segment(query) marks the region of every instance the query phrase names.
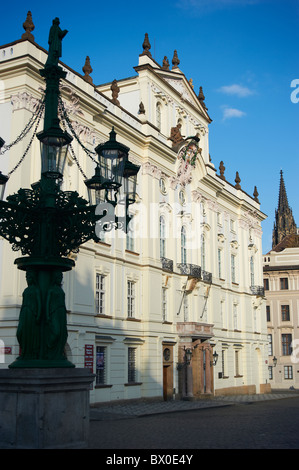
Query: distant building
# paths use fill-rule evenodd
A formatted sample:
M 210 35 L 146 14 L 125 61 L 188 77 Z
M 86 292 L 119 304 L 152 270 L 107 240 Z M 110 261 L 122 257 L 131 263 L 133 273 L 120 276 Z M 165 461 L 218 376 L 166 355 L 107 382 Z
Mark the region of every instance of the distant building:
M 127 236 L 121 231 L 106 233 L 100 242 L 88 241 L 72 256 L 77 266 L 63 277 L 68 313 L 68 328 L 67 357 L 78 367 L 90 367 L 97 376 L 91 394 L 91 402 L 154 397 L 200 397 L 209 394 L 256 393 L 269 391 L 267 363 L 267 333 L 264 309 L 261 241 L 262 237 L 261 222 L 267 217 L 261 212 L 256 187 L 252 197 L 242 189 L 238 172 L 234 183 L 226 181 L 224 164 L 221 160 L 218 174 L 209 153 L 209 126 L 211 122 L 201 86 L 198 95 L 179 67 L 177 51 L 173 54 L 172 69 L 165 56 L 162 66 L 151 57 L 149 40 L 147 34 L 132 77 L 99 86 L 94 85 L 91 76 L 92 57 L 86 59 L 82 74 L 61 63 L 67 74 L 61 85 L 61 96 L 73 129 L 79 138 L 71 143 L 77 160 L 69 153 L 64 175 L 63 190 L 75 190 L 87 199 L 83 173 L 93 175 L 94 163 L 85 152 L 108 140 L 112 125 L 117 133 L 117 140 L 130 148 L 130 159 L 140 166 L 137 188 L 138 202 L 130 207 L 134 222 Z M 36 111 L 43 95 L 44 83 L 39 71 L 47 59 L 47 51 L 35 43 L 32 35 L 0 47 L 0 77 L 4 87 L 0 105 L 1 135 L 8 144 L 16 139 Z M 8 351 L 4 368 L 19 354 L 16 331 L 23 290 L 26 286 L 24 273 L 17 270 L 13 260 L 18 256 L 5 240 L 0 240 L 1 270 L 0 302 L 1 336 Z M 23 161 L 8 182 L 6 196 L 21 188 L 27 188 L 40 178 L 40 149 L 36 138 Z M 28 143 L 22 140 L 3 156 L 2 172 L 6 173 L 16 166 Z
M 299 388 L 299 375 L 298 358 L 296 358 L 296 345 L 299 340 L 299 237 L 291 208 L 289 207 L 283 175 L 281 170 L 278 207 L 275 213 L 275 222 L 273 232 L 273 249 L 263 257 L 264 284 L 266 300 L 266 312 L 269 349 L 269 377 L 272 388 L 279 388 L 286 389 L 292 387 Z

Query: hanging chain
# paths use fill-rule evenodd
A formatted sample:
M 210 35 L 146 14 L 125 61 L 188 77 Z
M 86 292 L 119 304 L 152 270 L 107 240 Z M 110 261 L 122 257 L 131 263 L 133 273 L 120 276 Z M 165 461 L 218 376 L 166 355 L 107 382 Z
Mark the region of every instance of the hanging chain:
M 64 105 L 63 101 L 59 95 L 58 101 L 59 103 L 59 110 L 62 118 L 67 124 L 73 135 L 86 154 L 89 156 L 94 163 L 98 164 L 98 161 L 92 156 L 97 154 L 95 153 L 97 152 L 92 152 L 84 146 L 84 145 L 80 140 L 76 133 L 68 116 Z
M 70 143 L 69 148 L 73 159 L 77 165 L 79 170 L 85 179 L 87 179 L 87 177 L 84 172 L 82 168 L 79 163 L 79 162 L 71 145 Z
M 39 108 L 38 106 L 37 112 L 33 113 L 32 117 L 31 118 L 25 127 L 20 134 L 12 143 L 8 144 L 4 144 L 0 153 L 0 155 L 3 155 L 6 151 L 10 150 L 10 148 L 20 142 L 29 132 L 33 126 L 36 121 L 36 120 L 40 120 L 41 113 L 43 112 L 45 104 L 45 98 L 43 98 L 43 99 L 40 103 Z
M 43 101 L 36 115 L 36 119 L 33 120 L 36 121 L 37 121 L 36 124 L 33 134 L 27 147 L 23 155 L 19 161 L 15 166 L 7 175 L 9 178 L 13 172 L 19 167 L 25 158 L 30 148 L 34 138 L 37 132 L 44 109 L 45 105 L 45 101 Z M 12 145 L 14 144 L 10 144 L 10 148 Z

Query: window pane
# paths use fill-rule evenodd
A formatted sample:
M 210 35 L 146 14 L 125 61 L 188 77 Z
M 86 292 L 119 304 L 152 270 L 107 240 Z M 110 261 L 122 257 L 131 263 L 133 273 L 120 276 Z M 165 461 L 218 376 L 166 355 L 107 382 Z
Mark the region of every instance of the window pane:
M 136 349 L 134 348 L 128 348 L 128 381 L 129 383 L 136 382 Z
M 100 385 L 106 383 L 106 347 L 98 346 L 97 345 L 96 352 L 96 384 Z

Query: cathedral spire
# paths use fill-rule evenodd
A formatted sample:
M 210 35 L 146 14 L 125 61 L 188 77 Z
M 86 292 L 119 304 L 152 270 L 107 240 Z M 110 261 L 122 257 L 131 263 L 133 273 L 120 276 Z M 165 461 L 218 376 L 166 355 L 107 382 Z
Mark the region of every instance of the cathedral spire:
M 297 229 L 295 221 L 292 212 L 292 210 L 289 205 L 283 176 L 283 172 L 281 169 L 280 174 L 280 181 L 279 190 L 278 207 L 275 211 L 275 219 L 272 237 L 272 248 L 275 247 L 286 235 L 297 233 Z

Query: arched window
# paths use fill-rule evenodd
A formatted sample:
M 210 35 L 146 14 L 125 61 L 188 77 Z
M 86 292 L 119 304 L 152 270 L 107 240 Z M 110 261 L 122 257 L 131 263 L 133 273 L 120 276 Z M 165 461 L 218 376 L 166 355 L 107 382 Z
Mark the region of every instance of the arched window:
M 201 269 L 205 271 L 206 267 L 206 244 L 205 237 L 202 233 L 201 240 Z
M 251 286 L 254 286 L 254 258 L 252 255 L 250 258 L 250 276 Z
M 184 265 L 187 261 L 187 257 L 186 240 L 186 229 L 184 225 L 181 229 L 181 263 L 184 263 Z
M 165 258 L 166 252 L 166 243 L 165 224 L 165 219 L 161 214 L 159 224 L 160 225 L 159 229 L 160 235 L 160 258 Z
M 161 103 L 158 102 L 156 105 L 156 125 L 159 130 L 161 130 L 161 118 L 162 112 L 161 107 Z

